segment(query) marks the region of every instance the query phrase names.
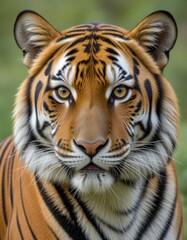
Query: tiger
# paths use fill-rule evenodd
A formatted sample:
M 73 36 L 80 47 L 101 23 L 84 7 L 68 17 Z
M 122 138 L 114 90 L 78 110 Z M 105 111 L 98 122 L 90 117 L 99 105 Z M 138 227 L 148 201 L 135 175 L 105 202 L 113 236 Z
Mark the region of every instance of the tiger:
M 44 240 L 49 239 L 72 240 L 171 240 L 184 239 L 182 207 L 176 170 L 173 155 L 178 139 L 179 117 L 179 109 L 175 92 L 164 76 L 163 71 L 168 62 L 169 54 L 175 43 L 177 36 L 177 26 L 172 14 L 163 10 L 155 11 L 146 17 L 130 31 L 114 25 L 95 22 L 75 26 L 61 32 L 57 30 L 40 15 L 33 11 L 27 10 L 21 12 L 15 21 L 14 32 L 16 43 L 23 53 L 23 63 L 28 67 L 28 76 L 21 85 L 16 96 L 13 114 L 13 134 L 0 144 L 0 239 L 13 240 L 25 239 Z

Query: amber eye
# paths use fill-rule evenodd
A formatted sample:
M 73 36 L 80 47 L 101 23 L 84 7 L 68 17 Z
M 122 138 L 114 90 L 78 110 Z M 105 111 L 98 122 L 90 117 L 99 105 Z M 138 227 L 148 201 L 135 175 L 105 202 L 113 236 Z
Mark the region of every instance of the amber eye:
M 68 88 L 64 87 L 61 87 L 56 90 L 57 97 L 63 100 L 65 100 L 69 98 L 71 94 L 70 90 Z
M 127 91 L 126 87 L 121 85 L 121 86 L 116 87 L 113 91 L 113 94 L 115 98 L 120 99 L 124 98 L 126 96 L 127 92 Z

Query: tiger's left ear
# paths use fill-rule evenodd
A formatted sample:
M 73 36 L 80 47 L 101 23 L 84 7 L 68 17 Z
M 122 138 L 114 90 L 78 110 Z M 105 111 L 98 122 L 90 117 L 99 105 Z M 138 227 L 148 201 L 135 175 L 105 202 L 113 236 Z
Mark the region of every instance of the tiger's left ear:
M 170 13 L 166 11 L 156 11 L 149 15 L 140 22 L 133 30 L 129 32 L 128 36 L 137 40 L 142 47 L 151 55 L 156 62 L 160 69 L 162 70 L 168 62 L 169 55 L 169 51 L 171 50 L 175 43 L 177 36 L 177 27 L 176 23 L 174 19 Z
M 14 35 L 18 46 L 22 49 L 24 56 L 24 63 L 27 67 L 31 67 L 34 60 L 43 49 L 54 39 L 59 36 L 60 36 L 60 33 L 55 29 L 41 16 L 37 13 L 33 11 L 29 10 L 25 10 L 19 14 L 16 20 L 14 27 Z

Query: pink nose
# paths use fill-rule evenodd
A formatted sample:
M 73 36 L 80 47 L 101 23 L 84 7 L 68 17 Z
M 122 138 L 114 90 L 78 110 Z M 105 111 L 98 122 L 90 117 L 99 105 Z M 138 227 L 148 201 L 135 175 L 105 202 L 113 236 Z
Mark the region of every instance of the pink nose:
M 83 140 L 80 140 L 76 142 L 76 145 L 84 151 L 88 156 L 92 157 L 98 153 L 103 146 L 104 148 L 104 146 L 106 142 L 102 140 L 98 140 L 94 142 L 87 142 Z

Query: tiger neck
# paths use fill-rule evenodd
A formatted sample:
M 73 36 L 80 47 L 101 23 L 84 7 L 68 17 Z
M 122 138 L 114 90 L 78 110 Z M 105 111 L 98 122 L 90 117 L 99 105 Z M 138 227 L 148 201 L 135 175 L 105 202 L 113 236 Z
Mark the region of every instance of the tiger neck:
M 112 189 L 110 189 L 105 192 L 97 193 L 93 193 L 82 195 L 82 199 L 90 211 L 99 218 L 102 219 L 110 219 L 112 216 L 120 218 L 125 216 L 128 217 L 128 214 L 132 214 L 135 209 L 135 205 L 137 207 L 138 200 L 139 200 L 145 186 L 145 182 L 141 181 L 137 181 L 134 185 L 128 184 L 122 183 L 124 182 L 119 182 L 114 185 Z
M 73 221 L 76 225 L 77 218 L 78 220 L 77 214 L 81 217 L 85 219 L 86 222 L 89 219 L 93 219 L 98 225 L 102 224 L 104 225 L 108 223 L 110 218 L 110 223 L 113 222 L 115 226 L 120 226 L 122 229 L 124 225 L 127 225 L 134 218 L 138 202 L 143 194 L 145 187 L 145 182 L 141 181 L 132 186 L 125 184 L 121 182 L 116 184 L 113 188 L 105 192 L 97 193 L 92 192 L 85 194 L 81 194 L 69 189 L 68 187 L 64 186 L 48 184 L 40 184 L 38 181 L 38 188 L 45 202 L 47 203 L 48 207 L 51 206 L 50 212 L 54 209 L 59 209 L 59 213 L 55 210 L 55 214 L 67 218 L 68 221 Z M 46 216 L 46 210 L 44 207 L 43 212 Z

